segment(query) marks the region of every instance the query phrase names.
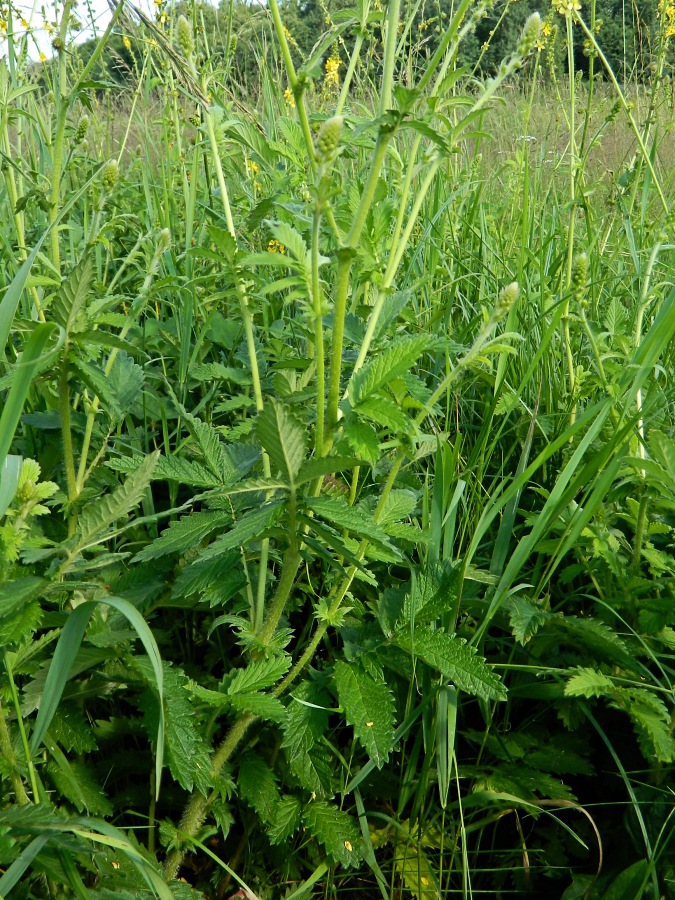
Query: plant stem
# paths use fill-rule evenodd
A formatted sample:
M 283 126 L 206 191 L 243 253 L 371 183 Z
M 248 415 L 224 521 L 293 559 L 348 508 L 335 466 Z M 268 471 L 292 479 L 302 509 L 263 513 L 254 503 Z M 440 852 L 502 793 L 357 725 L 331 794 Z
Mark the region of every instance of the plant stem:
M 315 434 L 315 455 L 318 459 L 323 452 L 325 408 L 326 399 L 325 394 L 325 354 L 323 328 L 323 299 L 319 274 L 319 246 L 321 211 L 317 200 L 317 207 L 314 212 L 312 228 L 311 259 L 311 274 L 314 327 L 314 343 L 317 378 L 317 403 L 316 407 L 317 415 Z
M 17 769 L 17 763 L 7 722 L 1 700 L 0 702 L 0 753 L 3 759 L 10 770 L 10 779 L 17 801 L 21 805 L 25 805 L 31 803 L 29 798 Z

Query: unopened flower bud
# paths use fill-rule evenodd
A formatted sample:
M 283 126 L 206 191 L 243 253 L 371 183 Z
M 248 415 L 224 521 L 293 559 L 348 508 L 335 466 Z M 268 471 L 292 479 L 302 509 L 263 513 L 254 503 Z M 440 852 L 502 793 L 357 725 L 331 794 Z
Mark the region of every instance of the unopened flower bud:
M 119 169 L 117 160 L 111 159 L 103 166 L 102 177 L 102 182 L 104 190 L 108 193 L 112 192 L 116 185 L 119 177 Z
M 505 287 L 500 291 L 494 313 L 495 317 L 499 319 L 507 315 L 519 297 L 520 291 L 518 283 L 514 281 Z
M 74 138 L 74 142 L 77 146 L 83 141 L 86 135 L 88 128 L 89 122 L 89 118 L 85 113 L 79 121 L 75 132 Z
M 190 59 L 194 51 L 194 39 L 192 29 L 187 19 L 184 15 L 180 15 L 177 22 L 177 44 L 182 54 L 186 59 Z
M 344 118 L 340 115 L 336 115 L 326 120 L 322 125 L 316 139 L 316 149 L 317 157 L 320 163 L 325 163 L 331 161 L 335 157 L 339 144 L 344 124 Z
M 525 57 L 529 56 L 536 48 L 540 39 L 542 23 L 539 12 L 534 12 L 528 18 L 524 24 L 517 50 L 518 55 Z
M 158 233 L 157 240 L 157 254 L 160 255 L 170 248 L 171 244 L 171 234 L 169 228 L 164 228 Z
M 588 258 L 585 252 L 575 256 L 572 263 L 571 280 L 572 291 L 576 300 L 582 302 L 588 275 Z

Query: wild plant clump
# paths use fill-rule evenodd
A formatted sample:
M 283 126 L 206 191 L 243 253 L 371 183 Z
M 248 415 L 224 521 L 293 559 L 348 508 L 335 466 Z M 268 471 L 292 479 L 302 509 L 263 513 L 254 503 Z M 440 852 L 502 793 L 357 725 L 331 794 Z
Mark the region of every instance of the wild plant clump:
M 289 4 L 171 7 L 159 2 L 153 14 L 115 3 L 110 24 L 90 45 L 78 45 L 74 4 L 67 0 L 47 29 L 55 55 L 33 50 L 37 26 L 8 9 L 0 19 L 7 52 L 0 65 L 4 293 L 0 297 L 0 646 L 0 896 L 15 898 L 384 897 L 482 896 L 667 897 L 675 876 L 672 811 L 673 721 L 675 437 L 671 392 L 674 327 L 670 12 L 663 3 L 639 24 L 649 46 L 615 67 L 617 22 L 600 4 L 556 3 L 539 12 L 493 1 L 411 8 L 398 1 L 304 7 L 305 23 Z M 308 44 L 308 21 L 325 32 Z

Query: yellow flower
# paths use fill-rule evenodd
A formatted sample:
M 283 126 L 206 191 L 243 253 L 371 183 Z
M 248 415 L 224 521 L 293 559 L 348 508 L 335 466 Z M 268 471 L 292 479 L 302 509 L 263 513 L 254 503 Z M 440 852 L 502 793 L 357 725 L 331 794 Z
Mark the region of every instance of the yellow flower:
M 268 252 L 275 253 L 285 254 L 285 246 L 275 239 L 271 239 L 268 244 Z
M 295 99 L 292 91 L 290 87 L 287 87 L 284 92 L 283 96 L 286 103 L 290 108 L 295 108 Z
M 123 44 L 125 48 L 129 51 L 131 51 L 131 44 L 130 40 L 128 36 L 124 35 L 123 40 Z
M 45 63 L 47 59 L 46 55 L 42 52 L 40 52 L 39 55 L 40 62 Z
M 674 0 L 660 0 L 658 8 L 658 13 L 663 23 L 664 31 L 664 37 L 667 41 L 675 36 L 675 4 Z
M 4 18 L 0 17 L 0 32 L 4 32 L 3 33 L 7 31 L 7 22 Z
M 20 23 L 23 28 L 27 29 L 30 27 L 29 23 L 26 19 L 22 17 L 20 20 Z
M 551 22 L 545 21 L 542 26 L 542 34 L 546 37 L 550 36 L 552 32 L 552 27 L 550 23 Z
M 323 90 L 324 94 L 328 94 L 334 88 L 338 88 L 340 83 L 339 70 L 342 64 L 337 48 L 335 46 L 325 65 L 325 73 L 323 83 Z
M 255 161 L 251 160 L 247 160 L 246 165 L 247 171 L 251 174 L 256 175 L 259 171 L 259 166 Z
M 556 9 L 559 14 L 564 15 L 571 15 L 575 12 L 579 12 L 581 9 L 581 4 L 580 0 L 552 0 L 552 5 L 554 9 Z

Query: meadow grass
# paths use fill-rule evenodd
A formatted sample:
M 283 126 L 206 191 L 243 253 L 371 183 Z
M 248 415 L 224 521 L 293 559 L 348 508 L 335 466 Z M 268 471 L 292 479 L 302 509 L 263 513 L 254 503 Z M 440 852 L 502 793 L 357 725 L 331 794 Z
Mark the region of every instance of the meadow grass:
M 406 61 L 402 43 L 411 20 L 396 0 L 380 11 L 366 2 L 337 23 L 313 57 L 296 66 L 280 8 L 270 0 L 278 54 L 261 68 L 259 94 L 238 95 L 227 52 L 214 67 L 195 34 L 198 14 L 137 21 L 116 7 L 119 27 L 144 38 L 146 50 L 124 92 L 93 83 L 69 42 L 69 3 L 63 12 L 55 58 L 37 79 L 17 46 L 0 66 L 0 142 L 4 163 L 0 328 L 5 354 L 0 388 L 0 635 L 2 639 L 0 894 L 21 897 L 226 897 L 240 890 L 259 898 L 451 896 L 670 897 L 675 874 L 672 815 L 674 606 L 672 549 L 675 476 L 672 400 L 673 272 L 672 96 L 664 79 L 634 86 L 547 77 L 541 20 L 533 16 L 494 80 L 479 80 L 455 67 L 457 50 L 489 4 L 458 3 L 435 55 Z M 341 27 L 358 37 L 337 78 L 326 62 Z M 593 37 L 572 8 L 557 18 L 571 43 Z

